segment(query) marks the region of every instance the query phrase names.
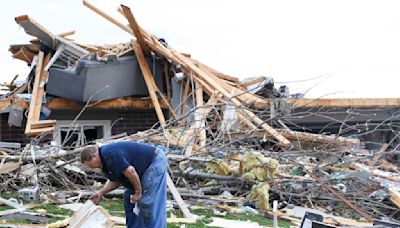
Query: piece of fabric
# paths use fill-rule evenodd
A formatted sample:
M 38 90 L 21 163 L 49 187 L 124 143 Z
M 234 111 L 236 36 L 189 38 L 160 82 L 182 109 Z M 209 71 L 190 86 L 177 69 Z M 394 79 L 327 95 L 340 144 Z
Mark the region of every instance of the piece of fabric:
M 145 170 L 149 167 L 155 156 L 155 147 L 147 144 L 143 144 L 134 142 L 125 141 L 123 142 L 118 142 L 106 145 L 99 148 L 100 157 L 102 161 L 103 167 L 103 171 L 106 177 L 112 181 L 120 183 L 127 188 L 134 189 L 132 185 L 128 179 L 122 173 L 130 166 L 134 167 L 140 179 L 141 179 Z
M 142 191 L 142 197 L 139 204 L 140 213 L 137 217 L 133 212 L 134 204 L 130 202 L 130 196 L 134 194 L 134 191 L 130 189 L 126 189 L 124 196 L 124 204 L 126 216 L 126 223 L 128 228 L 162 228 L 166 227 L 166 198 L 167 200 L 166 183 L 167 159 L 165 153 L 159 148 L 159 153 L 154 159 L 150 166 L 145 171 L 141 179 Z

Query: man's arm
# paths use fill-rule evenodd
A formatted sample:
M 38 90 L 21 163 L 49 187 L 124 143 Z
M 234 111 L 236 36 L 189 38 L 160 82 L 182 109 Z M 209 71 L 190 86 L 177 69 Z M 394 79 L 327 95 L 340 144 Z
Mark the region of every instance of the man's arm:
M 96 193 L 92 195 L 91 195 L 89 199 L 93 201 L 96 205 L 97 204 L 101 201 L 102 197 L 103 196 L 109 192 L 121 186 L 122 185 L 118 183 L 113 181 L 108 180 L 106 184 L 103 186 L 101 190 L 100 190 Z
M 131 200 L 132 200 L 134 204 L 139 203 L 140 200 L 142 196 L 142 192 L 141 183 L 138 175 L 134 167 L 133 166 L 129 166 L 123 173 L 124 176 L 127 177 L 130 182 L 133 186 L 135 190 L 135 194 L 132 196 Z

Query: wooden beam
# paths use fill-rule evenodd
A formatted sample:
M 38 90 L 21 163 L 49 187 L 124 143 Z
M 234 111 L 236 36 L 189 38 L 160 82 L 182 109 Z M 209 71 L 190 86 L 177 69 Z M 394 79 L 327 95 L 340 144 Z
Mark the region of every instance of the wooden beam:
M 151 99 L 147 98 L 146 99 L 136 98 L 130 98 L 119 98 L 97 102 L 94 102 L 90 104 L 89 103 L 87 108 L 92 109 L 108 109 L 129 108 L 140 108 L 149 109 L 154 108 Z M 62 98 L 55 98 L 44 105 L 50 109 L 80 109 L 84 107 L 83 104 L 73 100 Z M 160 104 L 161 108 L 165 109 L 167 106 Z
M 196 110 L 196 115 L 200 115 L 198 116 L 200 123 L 197 123 L 197 132 L 199 132 L 198 139 L 200 147 L 204 147 L 206 144 L 206 138 L 205 121 L 205 117 L 204 117 L 197 111 Z M 200 84 L 198 83 L 196 83 L 196 87 L 197 87 L 195 92 L 196 100 L 196 105 L 197 107 L 201 107 L 204 105 L 203 90 Z
M 239 78 L 230 76 L 222 73 L 204 64 L 200 63 L 199 66 L 200 69 L 205 69 L 213 73 L 219 77 L 219 78 L 235 83 L 240 83 Z
M 123 15 L 125 16 L 129 23 L 131 29 L 134 33 L 134 34 L 137 39 L 136 41 L 139 45 L 140 46 L 143 53 L 149 53 L 150 51 L 144 39 L 141 29 L 137 23 L 135 18 L 132 13 L 129 7 L 122 5 L 121 6 L 121 7 L 123 11 Z M 175 117 L 175 113 L 172 107 L 169 102 L 165 97 L 156 84 L 152 75 L 151 74 L 151 79 L 149 81 L 152 85 L 152 86 L 156 93 L 160 96 L 164 103 L 168 108 L 170 113 Z M 146 60 L 146 65 L 148 65 L 147 62 Z
M 45 65 L 47 65 L 50 59 L 50 54 L 47 54 L 45 58 L 42 50 L 39 54 L 39 58 L 36 70 L 34 85 L 32 92 L 31 101 L 29 106 L 29 110 L 28 117 L 25 130 L 25 134 L 29 136 L 37 135 L 38 134 L 45 133 L 55 130 L 49 123 L 55 124 L 55 121 L 48 120 L 43 123 L 44 128 L 40 128 L 40 114 L 42 106 L 42 101 L 44 94 L 44 87 L 47 77 L 47 73 L 44 69 Z M 32 127 L 34 123 L 37 126 Z
M 144 56 L 143 52 L 140 46 L 137 42 L 133 41 L 131 42 L 132 46 L 135 52 L 135 54 L 138 60 L 147 88 L 152 101 L 155 108 L 156 113 L 162 127 L 166 126 L 165 125 L 165 119 L 163 114 L 159 103 L 157 97 L 156 92 L 153 86 L 152 79 L 154 83 L 154 80 L 151 71 Z
M 39 117 L 42 102 L 41 101 L 38 105 L 37 102 L 37 98 L 39 95 L 39 86 L 41 79 L 40 75 L 41 75 L 43 69 L 44 63 L 44 53 L 40 50 L 38 57 L 38 62 L 36 67 L 36 71 L 34 79 L 34 84 L 31 96 L 31 100 L 29 108 L 28 116 L 25 130 L 25 134 L 29 133 L 31 129 L 31 123 L 39 120 L 39 118 L 36 119 L 35 116 Z M 39 114 L 36 114 L 38 109 L 39 109 Z
M 167 177 L 167 185 L 172 194 L 174 198 L 177 202 L 185 217 L 188 218 L 194 218 L 194 216 L 189 210 L 186 204 L 179 193 L 174 184 L 171 178 L 167 172 L 166 179 Z
M 36 122 L 32 122 L 31 125 L 31 129 L 36 129 L 50 127 L 54 126 L 56 124 L 56 120 L 43 120 Z
M 186 109 L 186 105 L 188 97 L 189 90 L 191 79 L 188 77 L 186 77 L 186 78 L 183 91 L 180 110 L 180 116 L 183 116 L 185 113 Z M 183 119 L 182 121 L 184 121 Z
M 143 52 L 145 53 L 149 53 L 149 49 L 148 46 L 145 41 L 143 35 L 139 26 L 136 21 L 136 20 L 131 11 L 130 8 L 124 5 L 121 5 L 122 10 L 124 15 L 128 21 L 131 29 L 133 32 L 136 38 L 138 43 L 142 49 Z
M 75 31 L 73 30 L 65 32 L 62 33 L 59 33 L 58 35 L 65 38 L 66 37 L 72 35 L 76 34 L 75 33 Z
M 134 35 L 133 31 L 127 26 L 119 22 L 110 16 L 103 12 L 99 9 L 85 0 L 83 0 L 83 5 L 84 5 L 90 9 L 103 17 L 114 24 L 118 26 L 118 27 L 132 35 Z
M 41 134 L 47 134 L 47 133 L 49 134 L 53 132 L 54 132 L 55 127 L 54 129 L 54 127 L 47 127 L 43 128 L 31 129 L 30 130 L 29 132 L 25 132 L 26 135 L 32 137 L 30 136 L 35 136 Z
M 290 98 L 287 100 L 296 108 L 320 107 L 335 107 L 339 108 L 360 107 L 393 107 L 400 106 L 400 98 L 350 98 L 328 99 L 322 99 L 300 98 L 298 99 Z
M 170 81 L 171 79 L 169 78 L 168 71 L 168 67 L 167 63 L 164 63 L 164 78 L 166 83 L 167 91 L 167 100 L 170 101 L 171 101 L 172 96 L 171 89 Z
M 240 82 L 241 86 L 245 87 L 249 87 L 248 86 L 263 82 L 265 79 L 265 77 L 261 76 L 259 77 L 258 77 L 254 79 L 247 82 L 241 83 Z

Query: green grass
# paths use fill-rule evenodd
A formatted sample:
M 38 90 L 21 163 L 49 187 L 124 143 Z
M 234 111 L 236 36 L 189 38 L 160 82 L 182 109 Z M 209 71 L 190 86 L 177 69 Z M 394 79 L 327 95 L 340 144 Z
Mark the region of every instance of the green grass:
M 59 207 L 55 204 L 43 204 L 45 205 L 41 205 L 35 206 L 27 210 L 29 212 L 33 212 L 37 213 L 36 209 L 37 210 L 40 209 L 44 209 L 49 214 L 60 215 L 68 217 L 73 215 L 73 211 L 67 209 L 63 209 Z M 26 219 L 14 218 L 3 218 L 5 219 L 1 219 L 10 223 L 21 224 L 28 224 L 32 223 L 32 222 Z M 52 223 L 58 221 L 58 220 L 62 220 L 65 218 L 49 217 L 48 223 Z M 0 205 L 0 211 L 6 210 L 13 209 L 13 208 L 6 205 L 2 205 L 1 207 Z M 3 198 L 7 199 L 11 197 L 12 198 L 16 198 L 14 197 L 16 196 L 7 194 L 8 195 L 2 195 Z M 24 202 L 24 204 L 28 204 L 30 202 Z
M 124 207 L 122 199 L 103 199 L 100 203 L 100 205 L 108 211 L 110 215 L 116 216 L 125 217 Z
M 211 217 L 218 217 L 226 219 L 235 220 L 247 221 L 248 220 L 255 222 L 263 226 L 272 226 L 272 219 L 265 217 L 261 215 L 245 214 L 237 214 L 227 213 L 224 215 L 215 215 L 212 209 L 194 208 L 196 209 L 190 209 L 191 212 L 197 215 L 202 216 L 202 219 L 192 224 L 186 224 L 186 228 L 195 228 L 210 227 L 205 225 L 213 221 L 212 220 Z M 100 204 L 103 207 L 112 215 L 115 216 L 125 217 L 123 203 L 122 199 L 103 199 Z M 47 211 L 47 213 L 51 214 L 67 216 L 72 216 L 73 212 L 71 210 L 63 209 L 54 204 L 48 204 L 44 205 L 35 206 L 27 211 L 35 212 L 39 209 L 43 209 Z M 32 223 L 29 221 L 24 219 L 10 218 L 6 219 L 6 221 L 12 223 L 21 224 Z M 167 211 L 167 215 L 169 218 L 172 214 L 179 218 L 184 216 L 180 210 Z M 279 222 L 279 227 L 290 227 L 290 223 L 281 219 Z M 168 228 L 178 228 L 184 223 L 172 223 L 167 225 Z M 55 222 L 59 220 L 63 220 L 63 218 L 55 218 L 53 217 L 49 219 L 49 223 Z M 2 210 L 13 209 L 8 206 L 0 206 L 0 211 Z
M 211 216 L 212 217 L 218 217 L 231 220 L 249 221 L 256 222 L 260 225 L 265 226 L 272 226 L 273 222 L 272 219 L 265 217 L 261 215 L 245 214 L 246 213 L 240 214 L 236 214 L 228 213 L 227 212 L 225 216 L 219 215 L 215 215 L 213 211 L 212 210 L 204 209 L 190 209 L 190 211 L 194 214 L 201 216 L 203 216 L 203 219 L 193 224 L 186 224 L 186 227 L 191 228 L 196 228 L 211 227 L 205 225 L 212 222 Z M 280 227 L 290 227 L 290 223 L 286 221 L 282 220 L 280 220 L 279 222 L 278 220 L 279 226 Z M 168 224 L 168 228 L 179 228 L 182 223 L 175 223 L 173 224 Z M 172 212 L 177 217 L 183 217 L 182 212 L 176 210 Z M 168 212 L 169 217 L 171 212 Z

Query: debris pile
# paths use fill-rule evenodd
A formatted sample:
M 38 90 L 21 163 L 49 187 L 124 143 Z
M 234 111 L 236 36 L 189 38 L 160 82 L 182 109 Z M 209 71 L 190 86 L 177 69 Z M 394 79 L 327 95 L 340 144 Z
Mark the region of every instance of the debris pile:
M 388 144 L 382 144 L 379 150 L 366 150 L 363 136 L 367 134 L 350 125 L 350 121 L 332 120 L 330 125 L 339 124 L 340 131 L 336 134 L 329 135 L 309 130 L 295 124 L 295 119 L 307 118 L 308 113 L 291 113 L 292 108 L 309 108 L 312 101 L 301 103 L 301 98 L 289 99 L 286 93 L 278 93 L 270 78 L 260 77 L 242 82 L 237 78 L 223 74 L 192 58 L 173 49 L 163 40 L 151 35 L 139 26 L 129 8 L 122 5 L 120 11 L 127 19 L 129 26 L 120 23 L 84 0 L 84 5 L 132 35 L 132 41 L 128 43 L 102 46 L 81 44 L 69 38 L 72 32 L 55 35 L 27 15 L 16 17 L 16 22 L 29 34 L 36 37 L 28 44 L 11 45 L 10 50 L 14 57 L 30 64 L 31 72 L 26 82 L 20 87 L 10 86 L 10 92 L 1 98 L 3 109 L 18 106 L 29 110 L 24 133 L 33 138 L 29 144 L 13 147 L 6 144 L 0 144 L 1 159 L 0 168 L 1 193 L 14 191 L 32 193 L 32 200 L 60 203 L 74 202 L 82 197 L 86 198 L 107 180 L 97 171 L 85 169 L 77 160 L 77 155 L 87 143 L 95 143 L 102 145 L 122 140 L 133 140 L 157 145 L 164 148 L 169 158 L 169 176 L 168 187 L 172 197 L 187 217 L 194 218 L 186 206 L 200 204 L 229 211 L 240 208 L 252 208 L 268 216 L 272 215 L 271 209 L 274 201 L 279 201 L 278 210 L 274 215 L 300 225 L 295 211 L 313 209 L 320 211 L 324 216 L 323 222 L 336 225 L 370 224 L 375 220 L 400 222 L 400 173 L 398 165 L 398 147 L 399 111 L 393 114 L 390 121 L 386 120 L 380 123 L 391 128 L 395 135 Z M 53 134 L 58 120 L 47 119 L 46 110 L 62 105 L 81 109 L 73 121 L 77 121 L 87 109 L 105 107 L 126 108 L 130 105 L 143 103 L 149 95 L 150 107 L 155 110 L 159 122 L 151 128 L 132 134 L 122 134 L 77 144 L 66 143 L 78 135 L 74 124 L 70 125 L 61 145 L 55 143 L 49 135 Z M 136 83 L 133 90 L 126 81 L 132 79 Z M 109 193 L 113 196 L 121 195 L 122 189 Z M 37 192 L 32 186 L 40 187 L 40 196 L 34 196 Z M 127 70 L 132 74 L 124 75 Z

